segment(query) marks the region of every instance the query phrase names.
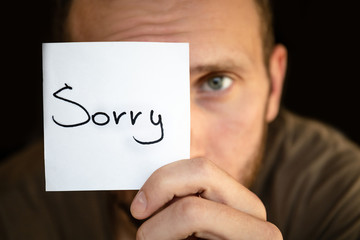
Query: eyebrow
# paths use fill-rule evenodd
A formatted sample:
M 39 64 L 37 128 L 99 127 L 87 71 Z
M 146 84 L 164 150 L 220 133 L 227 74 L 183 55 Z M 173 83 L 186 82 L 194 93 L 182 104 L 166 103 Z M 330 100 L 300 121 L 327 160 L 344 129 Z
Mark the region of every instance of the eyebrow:
M 223 61 L 219 61 L 219 63 L 214 63 L 204 64 L 192 66 L 190 68 L 190 73 L 195 75 L 198 74 L 216 72 L 227 71 L 231 70 L 236 71 L 245 71 L 245 67 L 248 63 L 244 61 L 238 62 L 236 62 L 230 59 L 228 59 Z

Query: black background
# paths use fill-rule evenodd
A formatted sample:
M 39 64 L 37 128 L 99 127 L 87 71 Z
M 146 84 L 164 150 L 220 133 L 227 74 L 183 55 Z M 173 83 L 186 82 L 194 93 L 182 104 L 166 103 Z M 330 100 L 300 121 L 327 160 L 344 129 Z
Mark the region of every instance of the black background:
M 355 36 L 358 31 L 359 19 L 355 16 L 356 1 L 314 0 L 274 0 L 275 26 L 276 40 L 284 44 L 289 49 L 289 61 L 283 103 L 287 108 L 299 114 L 321 120 L 340 129 L 343 133 L 356 142 L 360 144 L 359 83 L 359 39 Z M 2 6 L 2 35 L 3 51 L 0 109 L 1 113 L 0 122 L 1 139 L 0 146 L 0 159 L 6 157 L 35 139 L 42 136 L 42 92 L 41 43 L 52 41 L 50 32 L 52 11 L 53 5 L 52 0 L 38 0 L 36 1 L 13 1 Z

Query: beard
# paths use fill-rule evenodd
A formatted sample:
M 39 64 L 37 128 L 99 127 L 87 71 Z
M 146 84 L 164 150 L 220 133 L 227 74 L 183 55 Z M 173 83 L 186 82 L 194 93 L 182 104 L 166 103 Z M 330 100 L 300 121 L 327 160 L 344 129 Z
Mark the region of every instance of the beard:
M 249 188 L 253 185 L 257 177 L 262 165 L 265 151 L 267 136 L 268 129 L 268 125 L 265 120 L 262 127 L 263 131 L 262 131 L 258 145 L 253 153 L 250 157 L 245 166 L 245 170 L 241 176 L 239 180 L 240 183 L 246 187 Z

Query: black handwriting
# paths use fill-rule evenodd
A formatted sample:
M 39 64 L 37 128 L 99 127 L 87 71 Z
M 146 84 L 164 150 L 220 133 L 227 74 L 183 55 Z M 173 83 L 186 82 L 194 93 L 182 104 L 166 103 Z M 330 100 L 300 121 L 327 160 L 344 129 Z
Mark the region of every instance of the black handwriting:
M 86 120 L 77 123 L 73 123 L 69 124 L 61 123 L 52 116 L 53 122 L 59 126 L 67 128 L 79 127 L 88 123 L 91 121 L 98 126 L 105 126 L 110 123 L 111 119 L 107 113 L 103 112 L 97 112 L 91 115 L 90 115 L 88 111 L 85 107 L 78 103 L 74 101 L 59 96 L 59 92 L 60 93 L 65 90 L 72 90 L 72 87 L 65 83 L 65 87 L 63 87 L 57 91 L 53 93 L 53 96 L 58 99 L 74 105 L 82 110 L 86 116 Z M 160 125 L 161 135 L 157 140 L 151 141 L 142 141 L 138 139 L 133 136 L 133 139 L 138 143 L 144 145 L 154 144 L 159 142 L 163 140 L 164 136 L 164 130 L 163 125 L 162 118 L 161 114 L 158 114 L 158 119 L 156 123 L 153 118 L 154 110 L 150 110 L 150 119 L 151 123 L 155 126 Z M 135 125 L 138 118 L 143 112 L 137 112 L 135 115 L 133 111 L 130 111 L 130 121 L 132 125 Z M 116 111 L 112 111 L 113 115 L 114 122 L 117 126 L 119 124 L 120 118 L 127 114 L 126 112 L 122 112 L 119 114 L 116 113 Z

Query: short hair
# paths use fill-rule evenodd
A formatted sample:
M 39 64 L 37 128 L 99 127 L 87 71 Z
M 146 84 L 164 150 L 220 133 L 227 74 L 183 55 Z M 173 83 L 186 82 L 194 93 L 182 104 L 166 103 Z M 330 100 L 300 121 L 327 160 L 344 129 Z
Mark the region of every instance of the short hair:
M 273 29 L 273 25 L 272 8 L 269 0 L 254 0 L 260 20 L 260 35 L 262 39 L 264 64 L 267 68 L 269 65 L 269 61 L 273 47 L 274 47 L 275 41 Z M 54 0 L 54 5 L 55 11 L 54 11 L 52 35 L 54 41 L 64 41 L 67 39 L 66 28 L 66 21 L 71 5 L 72 0 Z
M 262 40 L 263 48 L 263 54 L 265 66 L 268 67 L 271 54 L 275 44 L 275 40 L 273 24 L 273 11 L 272 6 L 270 2 L 270 0 L 253 0 L 255 1 L 259 17 L 260 17 L 260 32 Z
M 52 21 L 51 25 L 52 27 L 51 31 L 52 39 L 53 41 L 57 41 L 59 42 L 68 40 L 66 36 L 66 23 L 67 19 L 70 9 L 72 1 L 73 0 L 53 0 L 53 16 L 51 20 Z

